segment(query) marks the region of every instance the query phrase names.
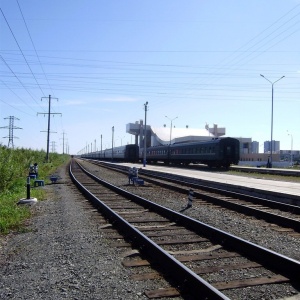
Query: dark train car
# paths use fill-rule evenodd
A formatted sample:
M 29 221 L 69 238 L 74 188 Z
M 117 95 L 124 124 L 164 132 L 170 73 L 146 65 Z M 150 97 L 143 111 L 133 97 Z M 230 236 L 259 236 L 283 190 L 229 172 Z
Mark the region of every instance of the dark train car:
M 154 163 L 161 161 L 167 164 L 171 163 L 178 164 L 187 164 L 193 163 L 195 164 L 200 163 L 208 165 L 210 167 L 228 167 L 232 164 L 238 164 L 239 160 L 239 140 L 232 138 L 226 138 L 218 139 L 220 138 L 207 141 L 199 142 L 187 143 L 173 144 L 169 146 L 165 146 L 151 147 L 147 149 L 147 161 L 150 163 Z
M 133 163 L 138 162 L 139 158 L 139 149 L 138 145 L 132 144 L 128 144 L 130 145 L 126 145 L 125 150 L 125 154 L 124 152 L 125 158 L 125 159 L 127 162 L 131 162 Z
M 81 156 L 82 158 L 95 159 L 111 161 L 118 161 L 131 162 L 133 163 L 138 162 L 139 156 L 139 148 L 138 146 L 134 144 L 130 144 L 130 145 L 121 146 L 103 150 L 104 151 L 98 151 L 85 154 Z
M 146 159 L 148 163 L 156 163 L 160 161 L 165 162 L 163 163 L 168 163 L 170 162 L 169 153 L 169 146 L 154 146 L 156 147 L 151 147 L 147 148 Z M 140 154 L 140 158 L 142 158 L 143 152 L 143 150 Z

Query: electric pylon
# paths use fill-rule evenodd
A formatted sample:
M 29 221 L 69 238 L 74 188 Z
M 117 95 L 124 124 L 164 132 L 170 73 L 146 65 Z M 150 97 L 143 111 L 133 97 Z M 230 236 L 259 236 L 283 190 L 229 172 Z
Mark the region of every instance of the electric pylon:
M 9 135 L 2 138 L 7 138 L 9 139 L 8 143 L 8 147 L 14 148 L 14 138 L 16 138 L 18 137 L 14 137 L 14 133 L 13 135 L 14 129 L 22 129 L 22 128 L 14 126 L 14 120 L 19 120 L 19 119 L 13 116 L 9 116 L 9 117 L 3 119 L 9 119 L 9 126 L 1 127 L 0 128 L 1 129 L 8 128 L 9 130 Z

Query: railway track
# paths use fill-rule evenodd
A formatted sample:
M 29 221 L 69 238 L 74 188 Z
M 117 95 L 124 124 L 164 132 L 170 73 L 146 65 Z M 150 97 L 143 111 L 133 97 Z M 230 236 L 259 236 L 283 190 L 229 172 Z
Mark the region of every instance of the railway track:
M 188 189 L 193 189 L 193 205 L 200 206 L 213 204 L 233 211 L 264 220 L 270 224 L 275 224 L 284 229 L 277 229 L 279 230 L 283 230 L 288 234 L 295 237 L 300 237 L 300 207 L 298 206 L 292 205 L 244 194 L 204 185 L 193 179 L 164 173 L 155 172 L 143 169 L 140 173 L 143 180 L 181 193 L 186 194 Z M 114 166 L 100 163 L 98 162 L 94 162 L 95 164 L 127 174 L 126 167 L 115 165 Z
M 159 266 L 159 271 L 172 278 L 177 290 L 183 295 L 187 294 L 192 295 L 197 300 L 201 294 L 201 299 L 251 299 L 251 293 L 260 288 L 265 290 L 268 285 L 290 285 L 292 290 L 300 278 L 300 262 L 281 255 L 190 218 L 145 199 L 132 194 L 102 181 L 78 166 L 73 160 L 70 169 L 70 175 L 79 188 L 99 209 L 126 237 L 145 259 L 128 260 L 125 264 L 132 266 L 136 265 L 141 266 L 146 265 Z M 157 291 L 149 291 L 147 296 L 157 295 Z M 145 278 L 150 278 L 156 274 L 144 274 Z M 270 299 L 275 299 L 274 295 L 270 294 Z

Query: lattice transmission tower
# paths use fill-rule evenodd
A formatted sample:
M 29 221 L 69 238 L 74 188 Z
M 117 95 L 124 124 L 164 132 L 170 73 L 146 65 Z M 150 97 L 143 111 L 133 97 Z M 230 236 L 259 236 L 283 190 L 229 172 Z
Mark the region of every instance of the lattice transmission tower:
M 9 116 L 9 117 L 3 119 L 9 119 L 9 124 L 8 126 L 0 127 L 0 129 L 9 129 L 9 135 L 2 138 L 7 138 L 9 139 L 8 143 L 8 147 L 14 148 L 14 138 L 18 138 L 16 137 L 14 137 L 14 129 L 22 129 L 22 128 L 14 126 L 14 121 L 19 119 L 13 116 Z

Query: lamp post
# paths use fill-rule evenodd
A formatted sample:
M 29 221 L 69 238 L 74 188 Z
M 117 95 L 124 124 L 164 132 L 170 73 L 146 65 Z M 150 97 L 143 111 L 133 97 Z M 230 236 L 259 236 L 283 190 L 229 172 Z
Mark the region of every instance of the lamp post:
M 286 76 L 283 76 L 277 80 L 273 82 L 272 82 L 263 75 L 261 73 L 260 76 L 267 80 L 270 84 L 271 82 L 272 88 L 272 98 L 271 115 L 271 148 L 270 159 L 270 163 L 268 167 L 272 168 L 272 161 L 273 145 L 273 103 L 274 87 L 273 89 L 274 84 Z
M 290 137 L 291 135 L 291 155 L 290 156 L 291 166 L 293 166 L 293 153 L 292 155 L 293 147 L 293 135 L 289 133 L 288 134 Z
M 172 123 L 176 118 L 177 120 L 178 116 L 172 119 L 171 120 L 168 116 L 164 116 L 171 121 L 170 130 L 170 140 L 169 144 L 171 145 L 172 133 Z

